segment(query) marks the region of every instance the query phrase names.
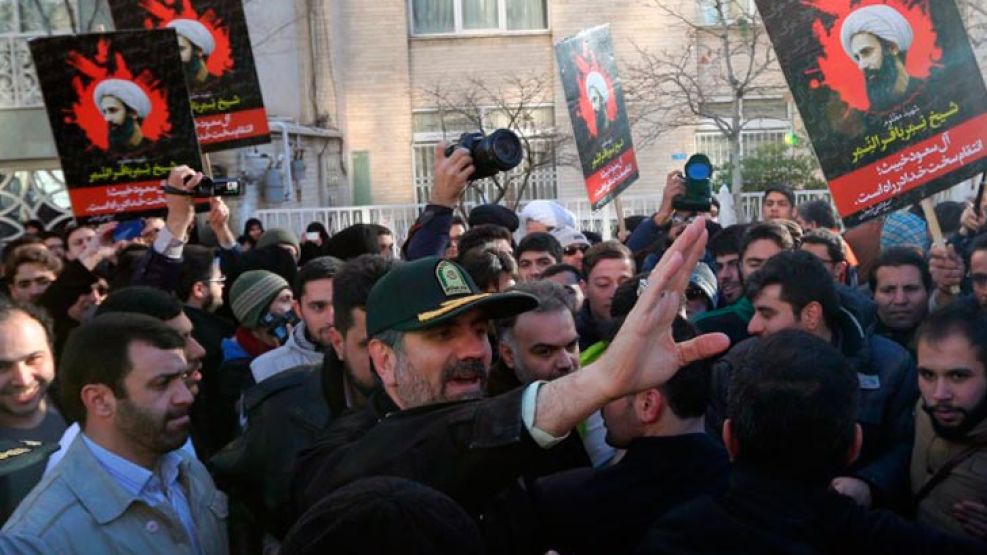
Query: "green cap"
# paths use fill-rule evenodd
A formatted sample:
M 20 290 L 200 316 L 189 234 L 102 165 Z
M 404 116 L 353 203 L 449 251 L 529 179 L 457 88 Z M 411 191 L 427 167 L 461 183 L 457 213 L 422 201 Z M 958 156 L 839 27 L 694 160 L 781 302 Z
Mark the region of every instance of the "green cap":
M 490 318 L 508 317 L 537 308 L 538 300 L 529 294 L 517 292 L 491 294 L 481 292 L 464 269 L 452 262 L 435 257 L 427 257 L 396 266 L 377 282 L 370 292 L 367 303 L 367 337 L 372 337 L 384 331 L 411 331 L 425 329 L 449 320 L 475 308 L 482 308 Z

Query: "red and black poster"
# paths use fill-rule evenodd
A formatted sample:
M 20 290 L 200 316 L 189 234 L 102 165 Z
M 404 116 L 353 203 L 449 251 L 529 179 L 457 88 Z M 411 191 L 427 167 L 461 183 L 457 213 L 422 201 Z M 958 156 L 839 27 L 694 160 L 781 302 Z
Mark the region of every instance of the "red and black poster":
M 200 145 L 204 152 L 213 152 L 270 142 L 270 134 L 241 0 L 109 0 L 110 9 L 117 29 L 143 29 L 170 28 L 177 32 L 183 71 L 187 82 Z
M 756 0 L 759 9 L 829 185 L 834 201 L 846 224 L 850 226 L 918 201 L 987 170 L 987 91 L 954 0 Z
M 201 160 L 174 31 L 158 30 L 36 38 L 30 44 L 75 217 L 86 222 L 163 214 L 166 204 L 160 185 L 175 165 L 186 164 L 199 169 Z
M 589 199 L 594 210 L 602 208 L 636 180 L 639 173 L 624 103 L 622 86 L 617 73 L 609 24 L 586 30 L 555 45 L 555 50 Z

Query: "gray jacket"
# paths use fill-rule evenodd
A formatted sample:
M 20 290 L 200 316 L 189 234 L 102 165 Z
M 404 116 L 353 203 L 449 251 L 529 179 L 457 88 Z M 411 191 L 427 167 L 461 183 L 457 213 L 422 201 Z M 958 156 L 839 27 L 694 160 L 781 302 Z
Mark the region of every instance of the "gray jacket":
M 193 553 L 180 519 L 169 505 L 150 506 L 126 492 L 103 468 L 81 438 L 77 437 L 69 447 L 63 460 L 31 491 L 0 532 L 0 554 L 64 554 L 122 553 L 146 555 L 180 555 Z M 179 451 L 182 458 L 180 479 L 186 491 L 203 555 L 222 555 L 228 553 L 226 521 L 227 517 L 227 497 L 216 489 L 204 466 L 186 453 Z

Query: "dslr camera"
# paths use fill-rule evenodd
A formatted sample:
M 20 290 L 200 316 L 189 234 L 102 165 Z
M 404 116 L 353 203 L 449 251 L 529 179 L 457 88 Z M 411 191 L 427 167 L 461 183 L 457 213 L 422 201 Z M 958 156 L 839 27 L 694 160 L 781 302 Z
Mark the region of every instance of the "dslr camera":
M 475 170 L 468 180 L 472 181 L 492 176 L 502 171 L 508 171 L 519 165 L 523 157 L 523 150 L 519 137 L 509 129 L 498 129 L 486 136 L 481 132 L 465 133 L 461 135 L 457 144 L 448 146 L 445 151 L 445 157 L 451 156 L 456 148 L 466 148 L 470 153 Z
M 710 181 L 713 170 L 710 160 L 705 154 L 695 154 L 689 158 L 685 166 L 684 171 L 686 182 L 686 193 L 673 199 L 673 209 L 690 212 L 707 212 L 711 210 L 712 196 Z
M 165 185 L 163 189 L 166 194 L 172 194 L 188 196 L 195 198 L 228 197 L 239 196 L 243 194 L 243 187 L 241 181 L 236 178 L 212 178 L 204 176 L 193 190 L 189 191 L 174 188 L 169 185 Z M 191 177 L 185 179 L 186 183 Z

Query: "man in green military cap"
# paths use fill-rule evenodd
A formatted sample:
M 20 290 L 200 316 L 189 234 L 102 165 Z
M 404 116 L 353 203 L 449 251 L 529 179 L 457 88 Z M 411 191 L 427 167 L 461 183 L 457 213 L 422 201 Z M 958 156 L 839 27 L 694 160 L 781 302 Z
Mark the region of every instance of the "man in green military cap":
M 684 364 L 720 353 L 729 343 L 723 334 L 711 334 L 676 344 L 670 330 L 692 270 L 704 252 L 707 236 L 702 218 L 696 218 L 667 251 L 649 278 L 649 285 L 606 353 L 596 363 L 550 382 L 539 381 L 497 397 L 479 400 L 491 361 L 491 347 L 487 336 L 489 320 L 530 310 L 537 302 L 523 293 L 482 294 L 458 265 L 432 257 L 398 266 L 376 284 L 367 302 L 367 326 L 370 356 L 382 386 L 398 410 L 384 415 L 355 441 L 326 454 L 299 501 L 303 509 L 347 483 L 378 474 L 415 479 L 452 497 L 478 521 L 488 540 L 491 552 L 520 552 L 531 538 L 503 519 L 519 516 L 502 506 L 501 494 L 517 485 L 518 477 L 537 465 L 576 426 L 609 401 L 665 383 Z

